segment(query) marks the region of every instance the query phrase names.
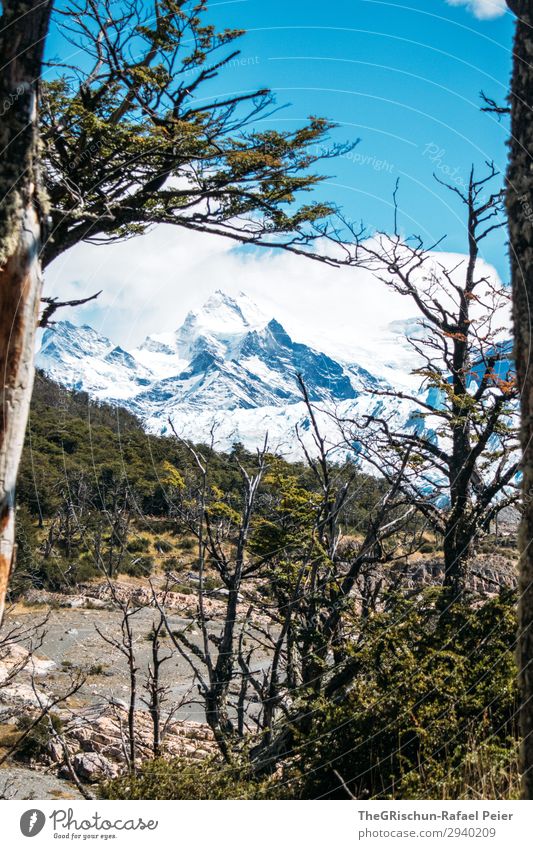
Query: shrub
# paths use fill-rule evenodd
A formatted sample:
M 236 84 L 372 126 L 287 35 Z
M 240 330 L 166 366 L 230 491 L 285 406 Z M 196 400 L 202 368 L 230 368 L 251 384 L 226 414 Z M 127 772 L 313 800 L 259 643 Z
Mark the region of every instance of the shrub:
M 204 799 L 219 800 L 232 799 L 241 800 L 282 798 L 273 780 L 254 781 L 247 774 L 245 768 L 231 767 L 221 764 L 217 759 L 206 759 L 197 764 L 180 758 L 167 761 L 159 759 L 144 762 L 136 776 L 123 776 L 106 783 L 100 787 L 100 795 L 101 799 L 158 800 L 199 800 Z
M 38 569 L 34 576 L 34 585 L 55 592 L 65 591 L 79 581 L 84 581 L 96 574 L 96 570 L 92 564 L 83 565 L 80 563 L 73 564 L 62 557 L 55 555 L 51 555 L 48 559 L 40 561 Z
M 175 583 L 170 586 L 170 592 L 179 593 L 189 595 L 197 594 L 198 590 L 194 587 L 189 584 L 183 583 Z
M 153 641 L 155 634 L 155 628 L 153 624 L 151 628 L 146 635 L 145 639 L 150 642 Z M 169 636 L 168 632 L 164 626 L 159 631 L 159 639 L 164 639 Z
M 188 569 L 187 564 L 182 561 L 179 557 L 173 555 L 166 558 L 164 562 L 164 567 L 167 571 L 171 570 L 180 572 Z
M 75 584 L 83 583 L 101 575 L 102 573 L 97 564 L 92 559 L 84 559 L 75 564 L 73 572 L 73 578 L 71 582 Z
M 148 551 L 150 547 L 150 538 L 143 536 L 138 536 L 128 542 L 127 547 L 127 551 L 131 553 L 139 553 Z
M 154 565 L 154 559 L 150 556 L 145 555 L 129 559 L 126 560 L 121 567 L 120 571 L 124 574 L 134 577 L 143 577 L 151 575 Z
M 92 676 L 94 677 L 104 675 L 107 673 L 107 668 L 108 668 L 107 664 L 101 663 L 94 663 L 89 666 L 84 670 L 87 676 Z
M 489 792 L 500 798 L 511 798 L 517 791 L 517 711 L 516 671 L 513 653 L 516 639 L 515 601 L 509 593 L 472 609 L 465 603 L 442 614 L 438 604 L 438 591 L 430 590 L 413 602 L 397 598 L 391 612 L 378 615 L 367 624 L 362 642 L 353 650 L 358 670 L 348 695 L 341 703 L 325 700 L 314 702 L 315 720 L 295 744 L 302 752 L 295 760 L 291 783 L 305 799 L 323 796 L 346 798 L 339 775 L 357 798 L 395 798 L 406 799 L 475 798 Z
M 37 760 L 46 754 L 47 748 L 51 736 L 47 717 L 43 717 L 31 730 L 23 740 L 18 745 L 14 755 L 15 759 L 26 761 Z M 29 716 L 23 716 L 18 723 L 18 728 L 20 732 L 24 733 L 29 727 L 34 720 Z M 61 720 L 57 715 L 52 713 L 50 717 L 53 727 L 59 733 L 62 729 L 62 724 Z

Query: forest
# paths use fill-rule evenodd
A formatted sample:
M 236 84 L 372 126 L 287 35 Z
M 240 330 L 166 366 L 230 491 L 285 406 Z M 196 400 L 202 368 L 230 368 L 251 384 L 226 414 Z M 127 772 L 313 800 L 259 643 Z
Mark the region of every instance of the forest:
M 264 450 L 253 455 L 237 444 L 229 455 L 173 438 L 147 435 L 133 415 L 63 388 L 38 373 L 19 480 L 17 565 L 9 596 L 18 613 L 21 644 L 27 644 L 30 622 L 47 603 L 68 611 L 69 600 L 82 594 L 101 639 L 100 649 L 123 659 L 130 669 L 122 743 L 128 755 L 117 776 L 106 780 L 105 759 L 89 780 L 103 798 L 514 798 L 518 792 L 517 692 L 514 669 L 516 592 L 511 540 L 487 534 L 478 546 L 479 580 L 472 579 L 459 600 L 451 600 L 442 584 L 442 543 L 423 520 L 405 508 L 405 498 L 350 462 L 290 463 Z M 32 707 L 17 719 L 18 733 L 8 723 L 8 749 L 17 761 L 50 763 L 53 740 L 59 735 L 74 773 L 76 711 Z M 200 763 L 168 755 L 167 744 L 176 710 L 185 711 L 188 699 L 198 702 L 214 746 Z M 81 696 L 102 667 L 62 662 L 70 681 L 56 684 Z M 172 657 L 178 653 L 185 661 L 192 690 L 176 706 L 172 698 Z M 111 610 L 120 624 L 118 638 L 99 628 L 101 609 Z M 140 659 L 140 642 L 150 642 L 150 659 Z M 179 629 L 170 622 L 176 611 L 187 611 Z M 146 735 L 140 714 L 147 710 L 151 720 Z

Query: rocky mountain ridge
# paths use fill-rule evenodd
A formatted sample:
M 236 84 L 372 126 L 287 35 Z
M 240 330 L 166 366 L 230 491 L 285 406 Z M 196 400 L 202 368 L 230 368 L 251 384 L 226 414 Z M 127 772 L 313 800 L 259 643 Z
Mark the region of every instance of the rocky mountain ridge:
M 217 290 L 200 310 L 189 313 L 181 326 L 173 333 L 149 335 L 138 348 L 128 351 L 86 325 L 80 327 L 63 320 L 44 332 L 36 364 L 49 376 L 67 387 L 85 391 L 93 398 L 118 404 L 137 414 L 151 432 L 167 433 L 169 417 L 182 436 L 203 442 L 215 431 L 218 447 L 227 448 L 238 441 L 253 449 L 263 441 L 267 432 L 274 447 L 290 455 L 299 453 L 296 424 L 304 435 L 310 427 L 297 376 L 302 375 L 311 400 L 324 409 L 321 425 L 331 431 L 330 412 L 336 409 L 341 415 L 384 407 L 383 399 L 377 400 L 372 391 L 390 386 L 384 378 L 370 372 L 354 362 L 344 362 L 301 342 L 294 341 L 279 321 L 263 314 L 243 292 L 235 298 Z M 399 401 L 387 406 L 402 406 Z

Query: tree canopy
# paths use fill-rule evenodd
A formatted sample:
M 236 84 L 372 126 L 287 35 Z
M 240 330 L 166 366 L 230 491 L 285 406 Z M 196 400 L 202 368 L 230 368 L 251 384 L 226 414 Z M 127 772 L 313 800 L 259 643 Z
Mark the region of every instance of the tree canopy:
M 318 202 L 298 205 L 296 195 L 310 190 L 323 178 L 311 171 L 315 162 L 347 151 L 352 145 L 327 145 L 327 136 L 334 125 L 324 118 L 311 117 L 306 124 L 290 131 L 269 128 L 268 120 L 277 109 L 272 93 L 265 89 L 215 94 L 212 81 L 240 55 L 235 43 L 243 36 L 242 30 L 219 29 L 205 20 L 209 1 L 159 0 L 147 3 L 112 0 L 71 0 L 55 12 L 59 33 L 87 58 L 75 66 L 62 59 L 48 63 L 51 74 L 41 91 L 41 123 L 46 184 L 49 197 L 50 231 L 43 253 L 44 265 L 80 241 L 109 242 L 145 232 L 151 225 L 162 223 L 223 235 L 242 241 L 301 249 L 310 241 L 304 226 L 329 214 L 331 206 Z

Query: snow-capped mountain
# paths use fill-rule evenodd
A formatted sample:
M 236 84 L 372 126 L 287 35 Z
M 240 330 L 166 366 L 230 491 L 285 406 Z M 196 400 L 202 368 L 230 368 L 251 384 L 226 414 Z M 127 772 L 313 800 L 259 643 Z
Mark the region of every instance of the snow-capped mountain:
M 181 434 L 196 441 L 209 439 L 214 425 L 217 444 L 224 449 L 239 441 L 252 448 L 263 442 L 267 431 L 272 446 L 291 455 L 299 454 L 299 444 L 295 428 L 305 437 L 309 424 L 297 379 L 298 374 L 302 375 L 311 399 L 325 409 L 320 421 L 328 433 L 333 430 L 328 411 L 334 408 L 342 415 L 354 415 L 392 404 L 405 422 L 411 411 L 396 399 L 378 399 L 368 390 L 388 387 L 386 381 L 353 363 L 341 361 L 293 340 L 278 321 L 265 315 L 242 292 L 236 299 L 218 290 L 200 310 L 189 313 L 184 322 L 174 333 L 149 335 L 139 348 L 127 351 L 86 325 L 79 327 L 67 321 L 59 322 L 44 332 L 36 366 L 63 385 L 85 391 L 92 397 L 120 404 L 137 414 L 151 431 L 165 433 L 170 419 Z

